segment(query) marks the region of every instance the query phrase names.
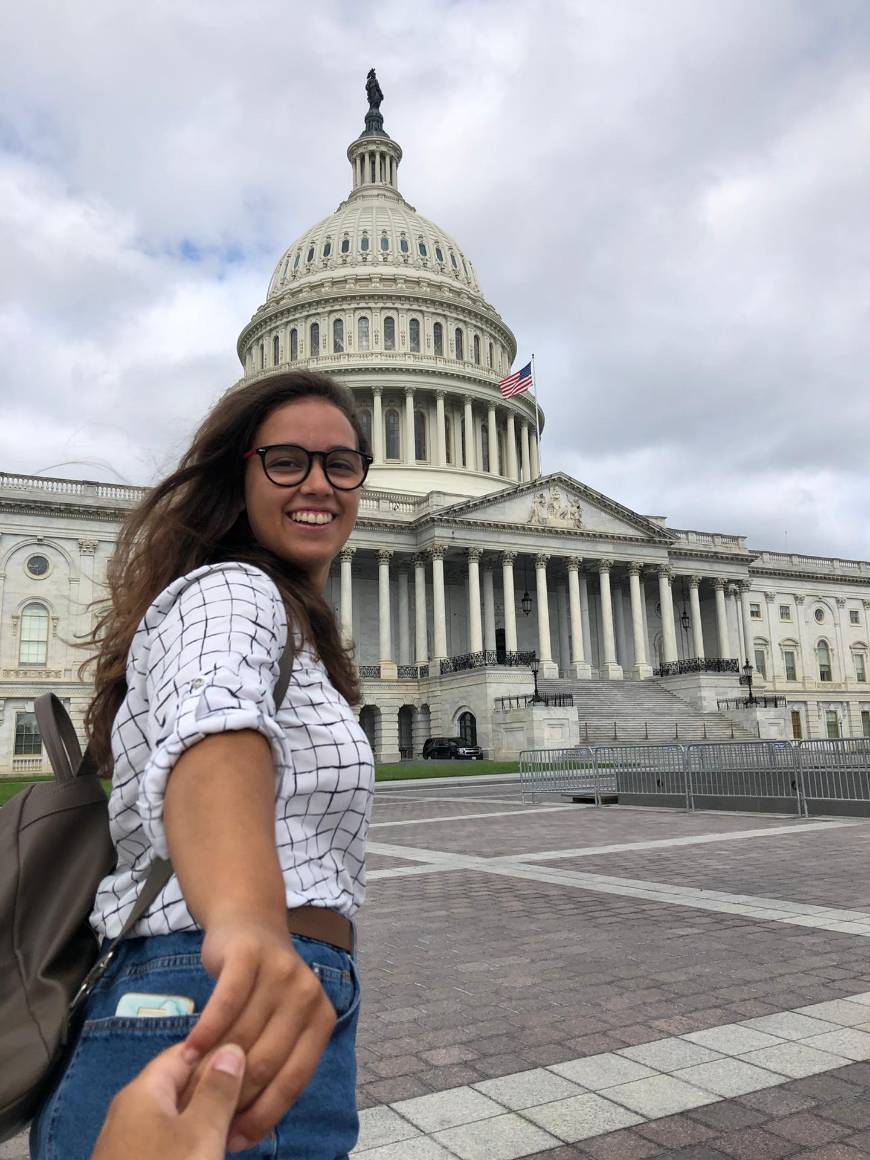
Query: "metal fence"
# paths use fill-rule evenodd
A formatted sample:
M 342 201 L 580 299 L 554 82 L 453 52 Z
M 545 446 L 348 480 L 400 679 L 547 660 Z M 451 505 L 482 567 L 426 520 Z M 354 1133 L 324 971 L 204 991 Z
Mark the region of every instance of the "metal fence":
M 763 741 L 657 745 L 599 745 L 547 750 L 527 750 L 520 753 L 520 779 L 523 801 L 542 793 L 591 795 L 598 806 L 605 795 L 642 799 L 692 810 L 721 803 L 732 808 L 752 809 L 755 802 L 809 816 L 811 803 L 819 813 L 822 807 L 835 808 L 835 803 L 864 803 L 870 812 L 870 738 L 811 741 Z

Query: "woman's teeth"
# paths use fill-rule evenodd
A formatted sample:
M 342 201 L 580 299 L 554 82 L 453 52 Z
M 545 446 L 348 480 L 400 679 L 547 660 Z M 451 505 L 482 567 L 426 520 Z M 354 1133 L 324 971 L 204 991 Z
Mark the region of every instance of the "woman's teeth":
M 314 512 L 298 511 L 289 513 L 289 518 L 295 522 L 322 525 L 332 522 L 334 518 L 333 513 L 323 512 Z

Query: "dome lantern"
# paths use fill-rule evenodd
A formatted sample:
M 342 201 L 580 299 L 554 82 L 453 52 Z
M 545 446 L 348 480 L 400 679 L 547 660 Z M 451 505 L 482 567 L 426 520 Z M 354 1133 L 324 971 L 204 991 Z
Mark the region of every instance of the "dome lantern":
M 391 139 L 383 126 L 383 117 L 380 111 L 383 95 L 374 70 L 370 69 L 367 77 L 366 92 L 369 102 L 364 131 L 348 148 L 347 155 L 352 167 L 353 177 L 351 196 L 374 191 L 383 194 L 392 191 L 398 198 L 397 169 L 402 157 L 401 147 Z

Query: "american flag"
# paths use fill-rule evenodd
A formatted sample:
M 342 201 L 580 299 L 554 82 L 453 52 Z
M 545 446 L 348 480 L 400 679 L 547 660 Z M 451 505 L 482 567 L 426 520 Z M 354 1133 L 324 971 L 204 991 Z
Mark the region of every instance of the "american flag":
M 524 392 L 533 386 L 532 362 L 529 363 L 500 382 L 499 387 L 502 396 L 507 399 Z

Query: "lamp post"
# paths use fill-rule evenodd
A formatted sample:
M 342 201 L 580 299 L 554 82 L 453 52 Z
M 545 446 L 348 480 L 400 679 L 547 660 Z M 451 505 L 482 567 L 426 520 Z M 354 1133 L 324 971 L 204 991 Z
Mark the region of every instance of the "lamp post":
M 747 660 L 742 669 L 744 679 L 749 688 L 748 705 L 751 707 L 755 705 L 755 700 L 752 691 L 752 681 L 753 667 L 749 661 Z
M 533 703 L 538 703 L 540 699 L 538 691 L 538 675 L 540 664 L 539 658 L 535 655 L 533 655 L 529 662 L 529 666 L 532 672 L 534 680 L 534 694 L 532 699 Z

